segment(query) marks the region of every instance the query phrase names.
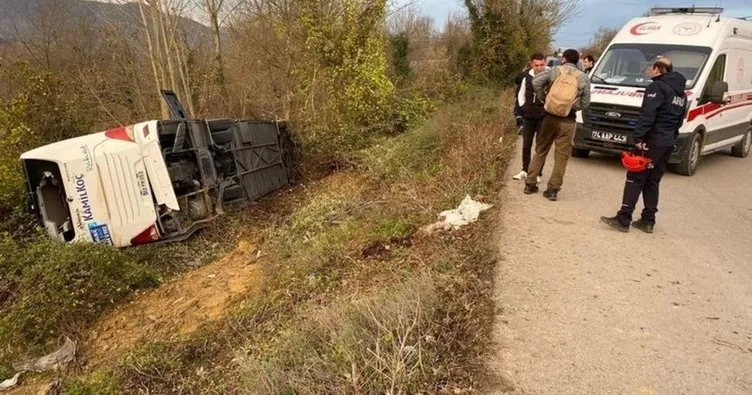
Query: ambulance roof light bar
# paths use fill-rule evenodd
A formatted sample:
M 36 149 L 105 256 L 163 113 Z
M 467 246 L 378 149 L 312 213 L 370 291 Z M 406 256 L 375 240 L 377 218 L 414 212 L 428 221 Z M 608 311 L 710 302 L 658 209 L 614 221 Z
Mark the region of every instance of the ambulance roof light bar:
M 663 15 L 672 14 L 708 14 L 713 15 L 722 13 L 724 9 L 716 7 L 679 7 L 677 8 L 651 8 L 650 13 L 651 16 Z

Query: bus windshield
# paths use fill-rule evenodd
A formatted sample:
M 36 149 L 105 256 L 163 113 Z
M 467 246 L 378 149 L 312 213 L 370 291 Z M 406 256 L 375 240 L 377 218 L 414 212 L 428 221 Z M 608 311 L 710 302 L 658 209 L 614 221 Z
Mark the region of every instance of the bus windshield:
M 682 74 L 687 80 L 686 84 L 687 88 L 693 87 L 711 52 L 711 48 L 707 47 L 687 46 L 659 44 L 623 44 L 615 44 L 610 47 L 592 74 L 591 81 L 595 83 L 619 86 L 646 87 L 651 81 L 645 73 L 659 57 L 667 57 L 671 59 L 674 71 Z

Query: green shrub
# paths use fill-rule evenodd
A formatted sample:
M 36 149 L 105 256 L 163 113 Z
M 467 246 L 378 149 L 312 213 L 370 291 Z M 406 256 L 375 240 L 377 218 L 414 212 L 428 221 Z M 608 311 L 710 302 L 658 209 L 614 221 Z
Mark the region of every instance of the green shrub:
M 5 68 L 0 68 L 0 79 L 10 86 L 10 94 L 5 97 L 0 96 L 0 138 L 3 142 L 0 146 L 0 229 L 18 234 L 26 234 L 31 229 L 28 216 L 24 216 L 25 186 L 19 158 L 23 152 L 53 142 L 90 132 L 91 122 L 86 122 L 88 109 L 83 109 L 75 83 L 67 83 L 50 72 L 37 70 L 23 63 L 18 63 Z
M 136 262 L 132 257 L 109 246 L 81 244 L 68 245 L 44 238 L 28 244 L 21 244 L 4 232 L 0 237 L 0 344 L 14 345 L 0 350 L 0 359 L 27 353 L 41 353 L 49 346 L 48 341 L 76 332 L 80 325 L 90 323 L 103 311 L 113 306 L 136 289 L 156 286 L 160 281 L 156 272 Z

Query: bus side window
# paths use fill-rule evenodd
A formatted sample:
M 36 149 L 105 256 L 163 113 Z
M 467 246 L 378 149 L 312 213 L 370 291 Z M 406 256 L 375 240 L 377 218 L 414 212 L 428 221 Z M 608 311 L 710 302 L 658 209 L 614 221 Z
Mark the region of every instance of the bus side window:
M 703 94 L 699 103 L 697 104 L 703 104 L 709 102 L 708 93 L 715 83 L 719 81 L 723 81 L 725 72 L 726 60 L 726 54 L 720 54 L 717 58 L 711 70 L 703 90 Z

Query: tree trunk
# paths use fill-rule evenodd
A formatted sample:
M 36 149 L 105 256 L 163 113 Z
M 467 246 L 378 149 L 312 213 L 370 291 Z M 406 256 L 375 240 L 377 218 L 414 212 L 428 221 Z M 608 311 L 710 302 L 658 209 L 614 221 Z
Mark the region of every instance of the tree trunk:
M 157 64 L 158 61 L 155 52 L 150 30 L 145 13 L 143 8 L 144 4 L 143 5 L 144 0 L 139 0 L 138 3 L 144 29 L 147 41 L 147 47 L 148 53 L 153 75 L 157 100 L 160 104 L 161 117 L 165 119 L 169 118 L 169 112 L 165 103 L 161 96 L 161 80 Z
M 188 63 L 184 52 L 188 45 L 187 43 L 183 43 L 183 45 L 179 45 L 175 52 L 177 57 L 178 69 L 184 93 L 184 101 L 188 108 L 189 113 L 193 116 L 197 116 L 193 98 L 193 91 L 191 87 L 190 71 L 188 68 Z
M 173 49 L 170 43 L 174 43 L 174 33 L 169 38 L 167 25 L 169 16 L 165 15 L 168 7 L 164 6 L 164 3 L 160 3 L 165 9 L 157 8 L 157 14 L 158 26 L 161 34 L 163 51 L 164 60 L 166 60 L 167 70 L 167 76 L 169 77 L 170 85 L 170 89 L 177 91 L 177 85 L 175 77 L 176 73 L 174 67 L 171 54 Z M 172 29 L 168 30 L 172 32 Z
M 222 52 L 221 33 L 219 19 L 219 12 L 222 6 L 222 0 L 206 0 L 207 10 L 209 13 L 213 39 L 214 51 L 214 75 L 215 81 L 223 98 L 226 97 L 226 92 L 223 57 Z

